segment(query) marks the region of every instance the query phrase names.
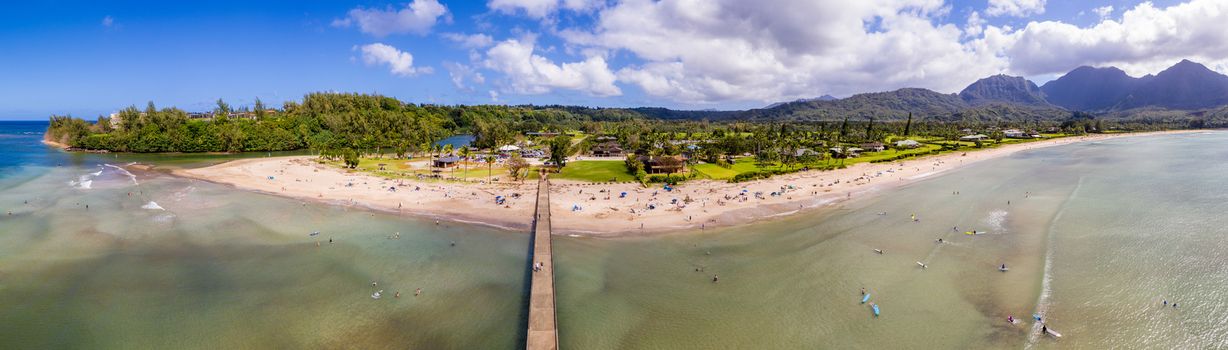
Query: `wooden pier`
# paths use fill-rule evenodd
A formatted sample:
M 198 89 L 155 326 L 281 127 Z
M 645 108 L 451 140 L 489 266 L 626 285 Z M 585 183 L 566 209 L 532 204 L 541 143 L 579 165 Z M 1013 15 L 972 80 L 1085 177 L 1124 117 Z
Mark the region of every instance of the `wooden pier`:
M 549 183 L 544 173 L 538 184 L 535 219 L 533 227 L 532 265 L 542 264 L 541 268 L 532 272 L 528 327 L 526 345 L 527 350 L 551 350 L 558 349 L 557 323 L 556 321 L 551 229 L 549 195 Z

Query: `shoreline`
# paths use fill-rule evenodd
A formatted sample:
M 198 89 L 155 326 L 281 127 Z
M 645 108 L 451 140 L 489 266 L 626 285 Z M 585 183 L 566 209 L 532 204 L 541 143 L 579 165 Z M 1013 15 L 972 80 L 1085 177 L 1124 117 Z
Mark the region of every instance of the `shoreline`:
M 1130 137 L 1201 132 L 1206 130 L 1178 130 L 1140 133 L 1098 134 L 1005 145 L 997 148 L 948 153 L 885 163 L 861 163 L 832 171 L 806 171 L 743 183 L 707 180 L 688 181 L 668 192 L 657 186 L 646 188 L 638 184 L 594 184 L 563 180 L 551 180 L 552 226 L 556 235 L 591 237 L 631 237 L 729 227 L 809 213 L 854 199 L 869 198 L 967 165 L 1011 155 L 1021 151 L 1078 143 Z M 529 230 L 533 218 L 535 182 L 497 184 L 395 180 L 317 164 L 312 155 L 235 160 L 203 168 L 171 170 L 171 175 L 226 185 L 239 189 L 328 204 L 358 206 L 383 212 L 474 224 L 512 230 Z M 505 204 L 495 204 L 494 196 L 505 196 Z

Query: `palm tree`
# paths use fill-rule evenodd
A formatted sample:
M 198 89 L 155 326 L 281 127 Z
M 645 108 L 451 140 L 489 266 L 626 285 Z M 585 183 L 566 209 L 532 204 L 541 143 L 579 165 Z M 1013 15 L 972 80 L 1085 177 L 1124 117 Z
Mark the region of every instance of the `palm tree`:
M 443 153 L 445 153 L 451 155 L 453 152 L 454 148 L 452 144 L 447 144 L 443 146 Z M 452 173 L 454 177 L 454 166 Z M 441 156 L 442 158 L 442 153 Z
M 460 149 L 460 153 L 462 157 L 461 162 L 464 167 L 463 172 L 463 176 L 467 176 L 467 160 L 471 154 L 471 150 L 468 146 L 464 146 Z
M 496 160 L 496 157 L 492 155 L 487 155 L 485 158 L 485 162 L 487 163 L 488 167 L 488 179 L 487 183 L 490 183 L 491 181 L 493 166 Z

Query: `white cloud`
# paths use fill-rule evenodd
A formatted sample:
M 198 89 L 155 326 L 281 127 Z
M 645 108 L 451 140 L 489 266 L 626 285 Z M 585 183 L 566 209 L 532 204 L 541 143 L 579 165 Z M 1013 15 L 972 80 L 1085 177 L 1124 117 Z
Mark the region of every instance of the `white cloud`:
M 1006 15 L 1018 17 L 1024 17 L 1035 14 L 1043 14 L 1045 10 L 1046 0 L 988 0 L 988 6 L 985 10 L 986 14 L 992 17 Z
M 973 11 L 969 16 L 966 21 L 965 30 L 965 36 L 969 36 L 973 37 L 981 35 L 984 31 L 984 29 L 986 22 L 980 15 L 978 11 Z
M 390 72 L 396 75 L 406 77 L 422 74 L 428 74 L 434 71 L 429 67 L 414 67 L 412 54 L 399 50 L 394 47 L 381 43 L 374 43 L 361 46 L 362 59 L 366 65 L 386 65 L 390 68 Z
M 485 83 L 485 77 L 473 67 L 465 64 L 450 62 L 445 62 L 444 66 L 448 71 L 452 82 L 455 87 L 462 90 L 473 90 L 466 82 L 480 85 Z
M 512 92 L 524 94 L 542 94 L 558 89 L 566 89 L 579 91 L 597 96 L 614 96 L 621 95 L 621 90 L 615 85 L 616 77 L 609 69 L 604 58 L 597 56 L 589 57 L 583 61 L 557 64 L 542 56 L 534 54 L 535 44 L 530 40 L 509 39 L 498 43 L 486 52 L 486 59 L 483 63 L 484 67 L 505 74 L 507 85 Z
M 1106 5 L 1108 6 L 1099 7 L 1092 10 L 1098 15 L 1101 20 L 1108 18 L 1112 14 L 1114 7 L 1110 5 Z
M 828 94 L 842 95 L 860 92 L 890 90 L 905 86 L 930 88 L 940 91 L 957 91 L 977 78 L 1002 71 L 1007 63 L 973 45 L 960 43 L 965 31 L 951 24 L 935 24 L 933 18 L 945 15 L 950 8 L 940 0 L 870 0 L 854 2 L 842 1 L 779 0 L 768 3 L 731 0 L 689 1 L 656 1 L 634 0 L 614 5 L 601 11 L 593 28 L 563 29 L 560 35 L 571 45 L 628 53 L 640 62 L 619 68 L 618 80 L 638 86 L 650 95 L 686 103 L 741 101 L 775 101 Z
M 112 27 L 114 24 L 114 19 L 112 16 L 108 15 L 102 19 L 101 24 L 105 27 Z
M 1228 23 L 1228 2 L 1217 0 L 1192 0 L 1186 3 L 1164 8 L 1158 8 L 1147 2 L 1125 11 L 1119 20 L 1106 19 L 1092 26 L 1084 28 L 1060 22 L 1033 22 L 1018 31 L 1010 33 L 1003 54 L 1010 58 L 1010 70 L 1024 74 L 1038 74 L 1062 72 L 1081 65 L 1114 65 L 1134 75 L 1153 73 L 1186 57 L 1214 68 L 1228 66 L 1228 31 L 1224 30 L 1223 23 Z
M 564 9 L 581 12 L 594 10 L 603 6 L 605 2 L 602 0 L 491 0 L 486 4 L 490 9 L 507 14 L 516 14 L 522 12 L 526 15 L 533 18 L 543 18 L 548 16 L 560 9 Z
M 446 21 L 450 21 L 447 8 L 435 0 L 416 0 L 400 9 L 396 9 L 390 6 L 383 10 L 373 9 L 356 8 L 349 11 L 346 18 L 334 20 L 331 24 L 336 27 L 346 27 L 357 24 L 362 32 L 378 37 L 382 37 L 391 34 L 427 34 L 442 17 Z
M 490 46 L 493 44 L 493 39 L 490 35 L 482 34 L 445 33 L 441 35 L 447 39 L 457 43 L 462 47 L 467 48 L 482 48 Z

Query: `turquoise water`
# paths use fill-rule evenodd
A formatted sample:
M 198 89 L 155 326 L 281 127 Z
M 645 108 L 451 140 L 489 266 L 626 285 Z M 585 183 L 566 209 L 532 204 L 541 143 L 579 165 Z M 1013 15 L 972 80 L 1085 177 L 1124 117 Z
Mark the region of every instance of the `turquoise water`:
M 458 224 L 440 224 L 337 206 L 313 204 L 239 191 L 227 187 L 152 173 L 128 173 L 110 166 L 111 155 L 68 155 L 47 148 L 34 142 L 26 161 L 6 164 L 0 186 L 0 278 L 0 349 L 70 348 L 514 348 L 523 342 L 528 234 Z M 385 290 L 379 300 L 370 297 L 378 290 Z M 198 159 L 170 163 L 196 163 Z
M 977 164 L 878 195 L 771 222 L 645 238 L 605 239 L 558 237 L 555 244 L 560 341 L 565 349 L 1032 348 L 1228 348 L 1228 219 L 1219 214 L 1228 211 L 1228 133 L 1214 133 L 1139 137 L 1042 149 Z M 478 226 L 433 222 L 332 205 L 312 204 L 148 172 L 129 173 L 110 166 L 135 161 L 192 167 L 231 158 L 224 155 L 71 155 L 37 144 L 44 125 L 0 125 L 0 208 L 0 348 L 336 348 L 503 349 L 523 346 L 527 296 L 528 235 Z M 1037 335 L 1034 312 L 1065 336 L 1059 340 Z M 862 287 L 882 309 L 878 318 L 860 301 Z M 1013 326 L 1004 320 L 1011 315 L 1024 321 Z
M 555 245 L 562 347 L 612 349 L 663 348 L 1087 348 L 1228 348 L 1228 217 L 1228 177 L 1228 133 L 1218 133 L 1130 138 L 1028 151 L 1005 159 L 984 162 L 868 199 L 775 222 L 653 238 L 604 239 L 560 238 Z M 1059 340 L 1037 335 L 1041 328 L 1029 319 L 1038 312 L 1051 328 L 1065 335 Z M 860 288 L 866 288 L 883 313 L 877 319 L 861 301 Z M 1025 321 L 1014 325 L 1005 322 L 1009 315 Z M 1175 309 L 1161 304 L 1165 300 L 1181 304 Z M 981 235 L 963 234 L 972 229 L 987 232 Z M 1008 264 L 1009 272 L 997 271 L 999 264 Z

